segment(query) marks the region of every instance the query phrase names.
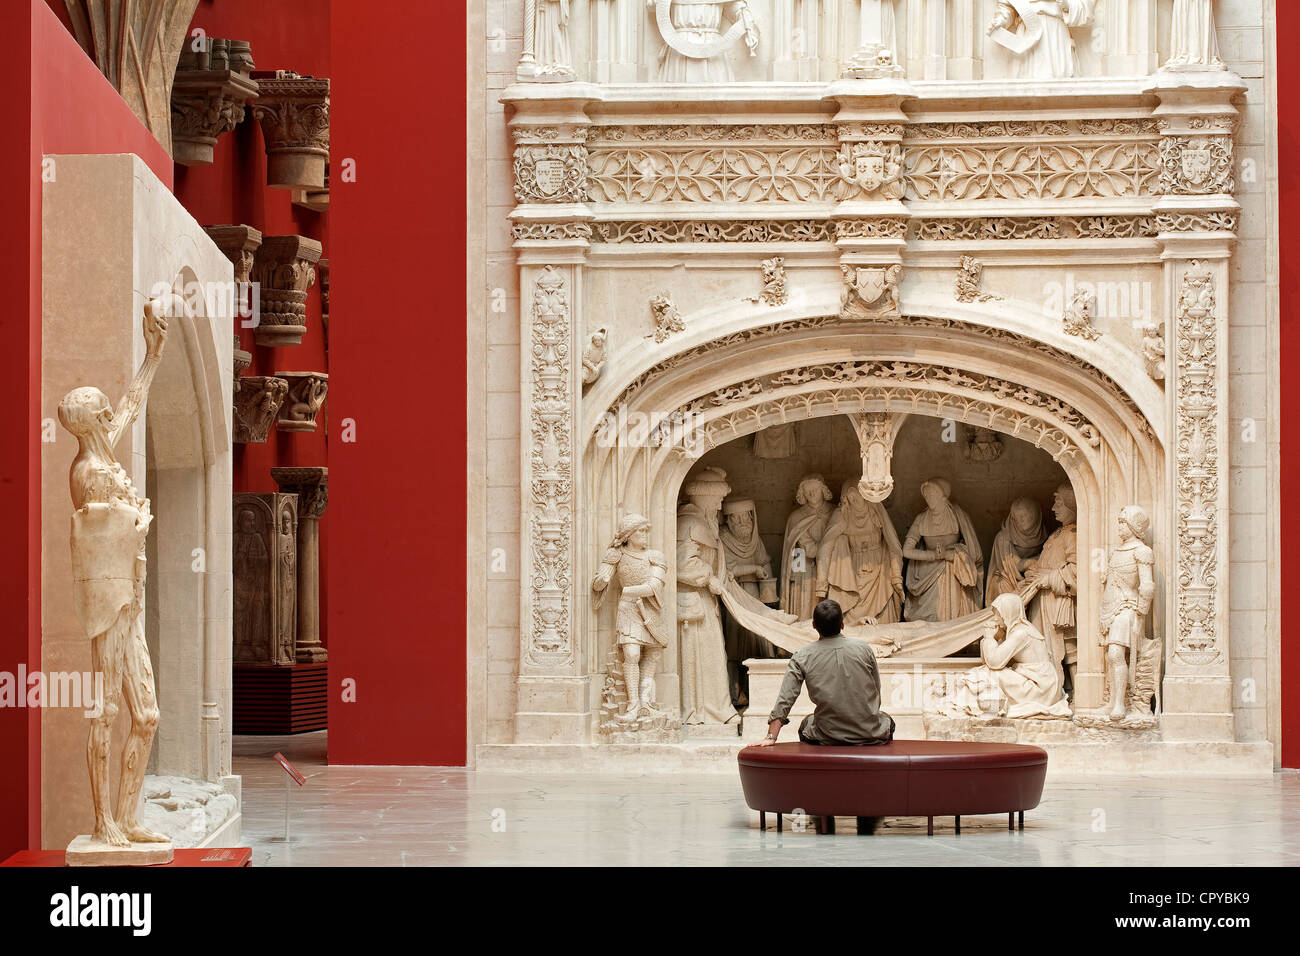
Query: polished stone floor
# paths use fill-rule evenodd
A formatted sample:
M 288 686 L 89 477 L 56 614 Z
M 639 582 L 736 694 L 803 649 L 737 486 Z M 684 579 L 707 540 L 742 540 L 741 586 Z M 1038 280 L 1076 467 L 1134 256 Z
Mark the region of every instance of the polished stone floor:
M 327 767 L 324 732 L 293 737 L 236 737 L 234 770 L 243 777 L 243 834 L 256 866 L 299 865 L 915 865 L 970 866 L 1300 865 L 1300 773 L 1276 774 L 1269 778 L 1114 776 L 1049 780 L 1039 809 L 1026 814 L 1026 830 L 1008 833 L 1005 816 L 963 817 L 961 835 L 954 834 L 951 819 L 937 821 L 935 838 L 925 837 L 925 820 L 889 819 L 875 837 L 857 837 L 851 821 L 842 819 L 835 837 L 787 829 L 779 835 L 769 814 L 767 832 L 758 831 L 756 815 L 745 806 L 736 777 L 729 774 L 631 776 L 491 774 L 428 768 Z M 285 843 L 285 774 L 270 758 L 279 750 L 309 779 L 289 793 L 289 841 Z

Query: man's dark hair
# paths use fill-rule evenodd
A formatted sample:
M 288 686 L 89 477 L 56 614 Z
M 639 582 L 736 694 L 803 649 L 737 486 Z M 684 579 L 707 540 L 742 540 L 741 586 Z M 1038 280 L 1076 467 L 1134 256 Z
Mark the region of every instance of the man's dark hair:
M 836 601 L 829 599 L 824 599 L 815 606 L 812 619 L 815 628 L 821 637 L 831 637 L 842 633 L 843 615 L 841 607 Z

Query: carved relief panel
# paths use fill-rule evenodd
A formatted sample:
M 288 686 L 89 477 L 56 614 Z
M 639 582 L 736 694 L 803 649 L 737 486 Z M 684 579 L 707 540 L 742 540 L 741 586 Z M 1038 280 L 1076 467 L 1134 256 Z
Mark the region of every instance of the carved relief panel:
M 234 494 L 233 521 L 234 661 L 240 663 L 286 666 L 295 662 L 297 590 L 297 494 Z

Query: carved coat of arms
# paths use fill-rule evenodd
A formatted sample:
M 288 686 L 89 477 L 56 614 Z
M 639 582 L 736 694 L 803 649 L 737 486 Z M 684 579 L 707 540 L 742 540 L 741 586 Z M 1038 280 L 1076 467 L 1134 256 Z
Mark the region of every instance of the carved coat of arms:
M 856 185 L 869 195 L 880 194 L 880 198 L 901 198 L 903 192 L 902 171 L 898 145 L 875 142 L 845 145 L 838 157 L 841 177 L 848 183 Z
M 845 315 L 874 316 L 899 313 L 899 290 L 898 285 L 902 265 L 895 264 L 886 266 L 873 266 L 869 267 L 845 265 L 841 266 L 844 282 L 840 312 Z

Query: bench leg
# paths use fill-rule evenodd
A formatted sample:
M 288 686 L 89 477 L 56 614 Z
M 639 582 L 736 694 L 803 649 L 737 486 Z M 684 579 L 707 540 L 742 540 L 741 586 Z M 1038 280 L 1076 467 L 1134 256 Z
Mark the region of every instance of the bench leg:
M 783 814 L 779 811 L 776 816 L 777 822 L 777 832 L 781 833 L 783 829 Z
M 1015 827 L 1015 812 L 1013 811 L 1008 813 L 1008 830 L 1013 831 Z
M 934 832 L 934 826 L 933 817 L 927 817 L 927 836 L 933 837 Z
M 867 816 L 857 816 L 857 835 L 874 835 L 877 828 L 880 818 Z
M 1024 830 L 1024 811 L 1022 810 L 1018 812 L 1018 826 L 1019 830 Z
M 765 832 L 766 826 L 766 816 L 765 812 L 760 810 L 760 830 Z
M 960 836 L 961 828 L 960 815 L 956 815 L 955 818 L 955 833 Z
M 815 832 L 822 835 L 835 835 L 835 817 L 822 815 L 815 818 Z

